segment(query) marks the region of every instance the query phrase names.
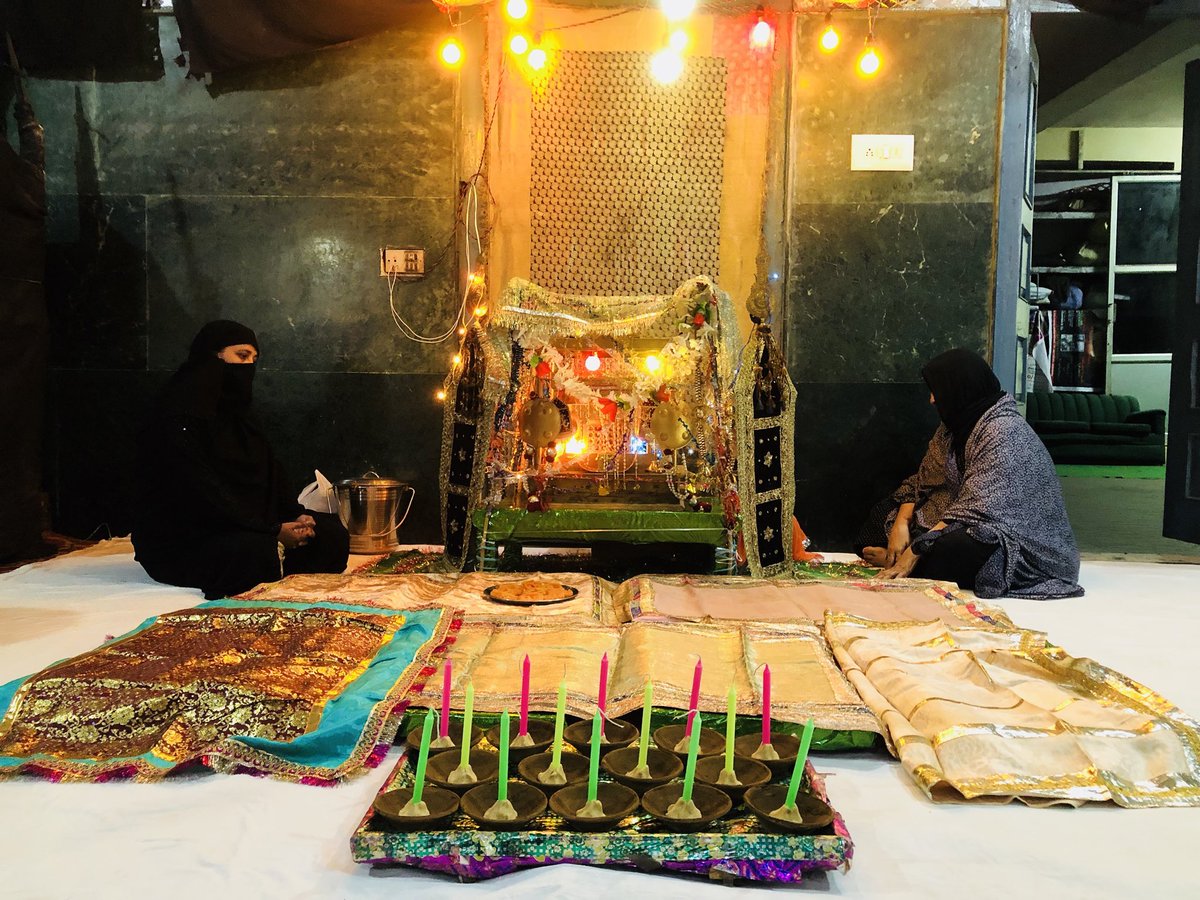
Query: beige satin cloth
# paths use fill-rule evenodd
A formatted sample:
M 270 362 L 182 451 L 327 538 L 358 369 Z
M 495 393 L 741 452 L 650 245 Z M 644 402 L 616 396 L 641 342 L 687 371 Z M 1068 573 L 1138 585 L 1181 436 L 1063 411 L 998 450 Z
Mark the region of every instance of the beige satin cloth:
M 653 704 L 658 707 L 688 710 L 696 661 L 703 662 L 699 706 L 701 714 L 725 715 L 729 685 L 736 689 L 738 714 L 759 716 L 762 712 L 761 664 L 770 664 L 772 672 L 772 714 L 777 720 L 801 723 L 812 717 L 816 726 L 826 729 L 880 731 L 879 723 L 840 672 L 820 632 L 814 628 L 766 624 L 635 623 L 623 626 L 593 624 L 468 617 L 450 650 L 454 707 L 458 709 L 468 681 L 474 685 L 475 709 L 487 712 L 516 711 L 520 694 L 523 658 L 530 657 L 530 709 L 546 713 L 556 710 L 558 683 L 566 680 L 567 708 L 573 716 L 588 717 L 596 710 L 601 659 L 608 654 L 607 715 L 617 716 L 641 709 L 646 680 L 653 682 Z M 413 706 L 440 706 L 442 680 L 433 678 L 413 700 Z
M 1074 658 L 1036 632 L 952 627 L 940 622 L 883 624 L 846 615 L 830 614 L 824 628 L 836 659 L 865 702 L 882 721 L 889 748 L 925 793 L 935 800 L 985 799 L 1007 801 L 1016 798 L 1032 804 L 1112 801 L 1127 807 L 1200 805 L 1200 725 L 1144 686 L 1093 661 Z
M 985 604 L 956 596 L 957 586 L 949 584 L 940 590 L 937 582 L 906 580 L 902 582 L 880 581 L 842 585 L 825 582 L 803 582 L 736 577 L 715 579 L 701 576 L 640 576 L 618 587 L 616 605 L 631 619 L 674 619 L 696 621 L 730 620 L 772 622 L 810 622 L 820 626 L 827 612 L 850 614 L 881 622 L 940 620 L 948 625 L 981 624 L 973 609 L 983 611 L 996 622 L 1012 627 L 1002 611 Z

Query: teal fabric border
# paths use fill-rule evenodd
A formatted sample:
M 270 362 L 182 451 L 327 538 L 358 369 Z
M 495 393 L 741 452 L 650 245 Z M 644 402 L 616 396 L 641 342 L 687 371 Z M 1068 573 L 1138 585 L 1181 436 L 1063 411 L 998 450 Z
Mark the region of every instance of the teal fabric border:
M 400 611 L 357 605 L 326 602 L 305 603 L 240 601 L 227 599 L 200 603 L 196 610 L 245 608 L 249 610 L 266 607 L 301 609 L 318 608 L 405 617 L 405 623 L 377 653 L 364 672 L 342 693 L 325 704 L 318 728 L 288 743 L 233 735 L 227 739 L 276 757 L 292 765 L 335 769 L 348 761 L 375 706 L 384 700 L 396 681 L 413 661 L 421 647 L 433 634 L 443 613 L 441 609 Z M 145 763 L 165 772 L 175 767 L 174 763 L 150 754 L 143 755 L 99 761 L 86 758 L 66 760 L 77 764 L 103 766 L 105 770 Z M 0 756 L 0 774 L 44 761 L 48 769 L 61 759 L 42 754 L 31 757 Z M 39 673 L 34 673 L 0 686 L 0 709 L 7 711 L 20 687 Z M 104 643 L 101 647 L 132 636 L 154 625 L 160 617 L 154 616 L 125 634 Z

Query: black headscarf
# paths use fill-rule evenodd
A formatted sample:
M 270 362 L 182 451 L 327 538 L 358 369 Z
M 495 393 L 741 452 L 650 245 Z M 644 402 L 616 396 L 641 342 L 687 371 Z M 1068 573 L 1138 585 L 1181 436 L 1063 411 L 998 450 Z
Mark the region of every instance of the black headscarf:
M 921 371 L 922 376 L 933 395 L 935 406 L 941 420 L 952 435 L 952 446 L 961 466 L 964 459 L 966 444 L 980 417 L 1005 395 L 1000 382 L 987 362 L 975 352 L 961 347 L 941 354 L 928 362 Z
M 188 357 L 175 373 L 158 401 L 155 419 L 162 427 L 183 419 L 197 421 L 193 433 L 206 458 L 206 465 L 219 477 L 224 488 L 251 512 L 272 518 L 279 474 L 269 444 L 250 412 L 255 364 L 227 363 L 216 355 L 225 347 L 247 343 L 258 350 L 257 337 L 252 329 L 234 321 L 218 320 L 204 325 L 192 341 Z

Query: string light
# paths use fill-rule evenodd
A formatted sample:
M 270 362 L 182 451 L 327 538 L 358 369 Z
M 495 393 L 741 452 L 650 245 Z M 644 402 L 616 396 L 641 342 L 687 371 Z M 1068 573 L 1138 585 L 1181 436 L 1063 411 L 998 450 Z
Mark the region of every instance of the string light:
M 536 71 L 542 70 L 546 65 L 548 59 L 546 51 L 539 47 L 529 50 L 526 60 L 530 68 Z
M 875 46 L 875 24 L 878 13 L 877 6 L 873 3 L 868 9 L 868 29 L 864 49 L 857 62 L 857 69 L 860 75 L 865 78 L 872 78 L 877 74 L 882 65 L 880 57 Z
M 526 0 L 507 0 L 505 7 L 505 12 L 509 19 L 516 21 L 522 21 L 529 15 L 529 6 Z
M 881 67 L 881 61 L 873 42 L 873 35 L 869 34 L 866 39 L 865 48 L 858 60 L 857 67 L 859 72 L 862 77 L 870 78 L 875 76 Z
M 648 373 L 654 374 L 659 371 L 661 367 L 661 360 L 655 355 L 648 355 L 643 362 Z
M 677 52 L 670 48 L 665 48 L 652 56 L 650 65 L 652 77 L 661 84 L 671 84 L 677 81 L 683 73 L 684 65 L 683 57 Z
M 444 389 L 438 389 L 435 394 L 435 399 L 439 402 L 443 402 L 446 397 L 446 393 Z
M 460 336 L 465 336 L 467 332 L 466 326 L 462 326 L 457 329 L 457 334 Z
M 766 20 L 764 7 L 760 6 L 757 10 L 757 21 L 750 32 L 750 45 L 753 49 L 762 50 L 769 48 L 773 42 L 774 31 L 770 23 Z
M 455 354 L 453 358 L 452 362 L 455 367 L 459 366 L 462 362 L 462 358 L 461 354 Z
M 590 372 L 595 372 L 599 370 L 601 366 L 601 361 L 597 353 L 593 352 L 586 357 L 584 361 L 584 367 Z
M 487 312 L 487 307 L 482 305 L 474 307 L 473 313 L 476 318 L 482 318 Z
M 821 50 L 826 53 L 831 53 L 837 49 L 840 43 L 840 36 L 832 23 L 832 12 L 828 12 L 825 17 L 825 28 L 819 40 L 819 45 Z
M 685 29 L 680 28 L 673 31 L 670 35 L 668 41 L 669 48 L 679 54 L 683 54 L 690 42 L 690 37 Z
M 577 455 L 581 453 L 585 450 L 587 445 L 585 441 L 577 435 L 573 435 L 566 443 L 564 448 L 567 455 Z
M 509 48 L 512 53 L 518 56 L 522 56 L 529 50 L 529 39 L 523 34 L 518 33 L 513 35 L 509 43 Z
M 664 15 L 670 21 L 681 21 L 689 17 L 694 11 L 696 4 L 695 0 L 660 0 L 660 4 Z
M 456 68 L 461 64 L 463 57 L 463 51 L 460 42 L 455 38 L 452 37 L 445 40 L 440 47 L 439 54 L 440 58 L 444 65 L 450 68 Z

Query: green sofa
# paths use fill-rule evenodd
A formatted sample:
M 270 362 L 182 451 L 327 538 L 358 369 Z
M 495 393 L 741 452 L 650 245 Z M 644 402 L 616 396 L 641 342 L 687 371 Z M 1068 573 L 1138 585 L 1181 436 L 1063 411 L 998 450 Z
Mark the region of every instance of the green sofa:
M 1165 461 L 1165 412 L 1161 410 L 1140 410 L 1138 400 L 1132 396 L 1074 392 L 1033 392 L 1028 394 L 1026 418 L 1045 445 L 1055 463 L 1119 465 L 1162 465 Z

